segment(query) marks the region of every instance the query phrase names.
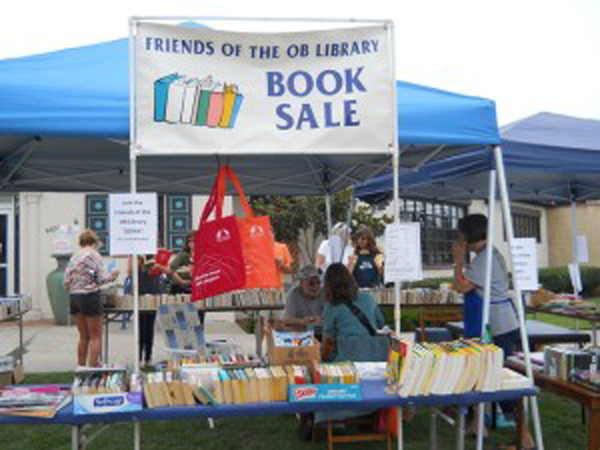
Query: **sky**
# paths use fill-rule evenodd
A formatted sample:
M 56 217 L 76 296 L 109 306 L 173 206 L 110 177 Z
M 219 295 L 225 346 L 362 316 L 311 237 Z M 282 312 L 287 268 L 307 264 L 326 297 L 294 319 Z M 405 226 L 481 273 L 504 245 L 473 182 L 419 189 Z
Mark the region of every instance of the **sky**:
M 391 19 L 395 23 L 396 78 L 402 80 L 468 95 L 485 97 L 496 101 L 499 125 L 503 125 L 542 111 L 600 120 L 600 0 L 372 0 L 348 2 L 329 0 L 303 0 L 299 2 L 255 0 L 221 0 L 212 2 L 197 0 L 150 0 L 136 1 L 116 0 L 91 1 L 55 0 L 51 2 L 36 0 L 11 2 L 0 17 L 0 59 L 23 56 L 90 44 L 128 36 L 128 20 L 130 16 L 231 17 L 278 18 Z M 269 31 L 275 25 L 268 21 L 251 24 Z M 245 25 L 235 22 L 237 29 Z

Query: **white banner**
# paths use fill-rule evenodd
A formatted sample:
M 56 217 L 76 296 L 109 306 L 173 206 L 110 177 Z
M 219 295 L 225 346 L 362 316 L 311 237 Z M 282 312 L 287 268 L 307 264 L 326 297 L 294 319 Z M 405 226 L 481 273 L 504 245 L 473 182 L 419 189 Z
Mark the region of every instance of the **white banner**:
M 393 143 L 392 120 L 395 83 L 392 76 L 388 31 L 384 25 L 306 32 L 282 33 L 240 33 L 139 22 L 136 37 L 135 68 L 135 91 L 136 97 L 134 143 L 135 151 L 141 154 L 260 153 L 304 153 L 309 152 L 332 153 L 387 153 Z
M 110 255 L 155 254 L 157 248 L 158 218 L 157 197 L 156 193 L 144 193 L 142 194 L 110 194 L 109 198 L 110 244 Z

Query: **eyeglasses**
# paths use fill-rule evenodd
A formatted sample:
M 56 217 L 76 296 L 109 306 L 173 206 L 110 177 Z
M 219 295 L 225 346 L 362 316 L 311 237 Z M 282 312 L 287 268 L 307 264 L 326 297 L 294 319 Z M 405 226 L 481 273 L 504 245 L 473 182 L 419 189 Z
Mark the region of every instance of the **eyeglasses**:
M 320 286 L 321 283 L 319 279 L 312 279 L 314 280 L 310 280 L 306 283 L 310 286 Z

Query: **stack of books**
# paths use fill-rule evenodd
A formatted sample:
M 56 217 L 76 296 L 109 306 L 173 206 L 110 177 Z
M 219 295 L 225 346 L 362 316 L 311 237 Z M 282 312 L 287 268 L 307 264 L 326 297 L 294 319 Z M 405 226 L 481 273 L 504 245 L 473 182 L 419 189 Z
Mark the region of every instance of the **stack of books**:
M 164 365 L 167 370 L 178 370 L 199 365 L 214 365 L 223 368 L 258 367 L 262 367 L 266 366 L 265 361 L 254 354 L 243 354 L 237 353 L 228 355 L 227 354 L 206 354 L 188 355 L 184 357 L 167 361 Z
M 155 311 L 162 305 L 180 304 L 191 303 L 191 295 L 187 294 L 178 294 L 174 295 L 160 294 L 147 294 L 139 296 L 139 306 L 140 310 L 144 310 Z M 115 309 L 133 310 L 133 295 L 123 295 L 121 296 L 117 296 L 115 304 Z
M 161 371 L 146 374 L 146 378 L 143 385 L 143 390 L 146 403 L 149 408 L 173 406 L 183 406 L 196 404 L 192 387 L 181 379 L 181 374 L 177 371 Z
M 232 310 L 238 309 L 267 308 L 279 309 L 285 307 L 286 297 L 286 292 L 279 289 L 255 289 L 249 290 L 234 291 L 207 298 L 202 301 L 194 302 L 199 310 L 223 309 Z M 409 289 L 402 289 L 400 301 L 402 305 L 451 305 L 463 303 L 462 294 L 448 289 L 413 288 Z M 187 294 L 170 295 L 166 294 L 148 294 L 139 296 L 140 310 L 157 310 L 161 305 L 191 303 L 191 295 Z M 361 291 L 370 293 L 378 305 L 393 305 L 395 301 L 394 288 L 378 288 L 376 289 L 361 289 Z M 115 308 L 128 310 L 133 309 L 133 295 L 124 295 L 116 297 Z
M 125 369 L 105 369 L 89 368 L 87 369 L 81 369 L 76 372 L 71 390 L 73 395 L 82 395 L 106 393 L 117 393 L 126 392 L 129 387 L 129 377 Z
M 459 340 L 440 343 L 424 343 L 416 344 L 406 341 L 397 341 L 392 344 L 389 361 L 388 375 L 391 382 L 396 386 L 398 394 L 403 397 L 426 395 L 445 395 L 465 393 L 470 391 L 491 392 L 500 390 L 502 385 L 503 353 L 502 349 L 492 344 L 482 344 L 473 340 Z
M 599 364 L 600 356 L 600 347 L 591 347 L 583 350 L 553 346 L 549 346 L 544 349 L 544 374 L 549 376 L 558 378 L 564 381 L 570 381 L 574 374 L 581 372 L 596 372 Z
M 404 305 L 419 304 L 446 305 L 463 304 L 463 295 L 449 289 L 414 288 L 409 289 L 402 289 L 400 292 L 400 303 Z M 378 305 L 393 305 L 395 302 L 395 294 L 393 288 L 378 288 L 376 289 L 361 289 L 361 291 L 370 293 Z
M 360 383 L 360 376 L 353 363 L 346 362 L 341 363 L 326 363 L 316 364 L 309 366 L 289 366 L 293 368 L 290 372 L 290 384 L 356 384 Z
M 71 400 L 71 394 L 69 389 L 62 389 L 57 385 L 48 385 L 41 387 L 17 387 L 0 389 L 0 415 L 7 415 L 32 417 L 52 419 L 58 411 L 68 404 Z
M 293 366 L 289 372 L 290 378 L 290 384 L 289 401 L 295 403 L 317 402 L 322 401 L 331 402 L 360 401 L 362 396 L 359 373 L 352 363 L 332 363 L 330 364 L 314 364 L 308 367 L 304 366 Z
M 200 310 L 219 309 L 242 309 L 259 307 L 281 309 L 285 304 L 285 291 L 274 289 L 259 289 L 257 290 L 249 290 L 228 292 L 221 295 L 207 298 L 202 301 L 195 302 L 196 307 Z M 139 306 L 141 310 L 156 310 L 162 305 L 191 303 L 191 295 L 187 294 L 178 294 L 174 295 L 166 294 L 146 294 L 139 296 Z M 123 295 L 117 297 L 115 303 L 115 308 L 129 310 L 133 309 L 133 295 Z
M 571 380 L 575 383 L 587 388 L 595 391 L 600 393 L 600 374 L 597 370 L 593 371 L 588 371 L 578 372 L 573 375 Z
M 30 307 L 24 299 L 29 297 L 13 296 L 8 297 L 0 297 L 0 321 L 11 317 L 19 313 L 24 312 L 30 309 Z
M 234 364 L 229 362 L 222 365 L 218 362 L 190 363 L 182 364 L 175 370 L 169 370 L 147 373 L 144 383 L 144 391 L 147 404 L 149 408 L 171 406 L 194 405 L 197 401 L 206 405 L 262 403 L 281 401 L 287 401 L 289 388 L 298 385 L 359 385 L 360 378 L 354 365 L 350 363 L 317 364 L 310 366 L 291 365 L 287 366 L 259 366 L 256 360 L 245 362 L 240 361 Z
M 142 397 L 141 388 L 136 377 L 132 374 L 131 377 L 125 368 L 81 368 L 76 371 L 72 387 L 73 399 L 73 411 L 75 415 L 102 414 L 107 413 L 140 411 L 142 407 Z

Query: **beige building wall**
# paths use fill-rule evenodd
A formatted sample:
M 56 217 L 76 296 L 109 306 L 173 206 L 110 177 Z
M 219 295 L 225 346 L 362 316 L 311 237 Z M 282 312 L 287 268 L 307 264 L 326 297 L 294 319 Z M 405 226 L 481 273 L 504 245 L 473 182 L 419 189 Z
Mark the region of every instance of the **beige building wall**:
M 551 267 L 565 266 L 572 261 L 573 257 L 572 243 L 571 208 L 569 205 L 564 207 L 553 207 L 548 209 L 549 247 L 549 262 Z M 577 235 L 586 235 L 589 257 L 589 262 L 584 264 L 595 266 L 600 266 L 600 233 L 598 229 L 600 225 L 600 204 L 595 203 L 579 204 L 576 209 Z

